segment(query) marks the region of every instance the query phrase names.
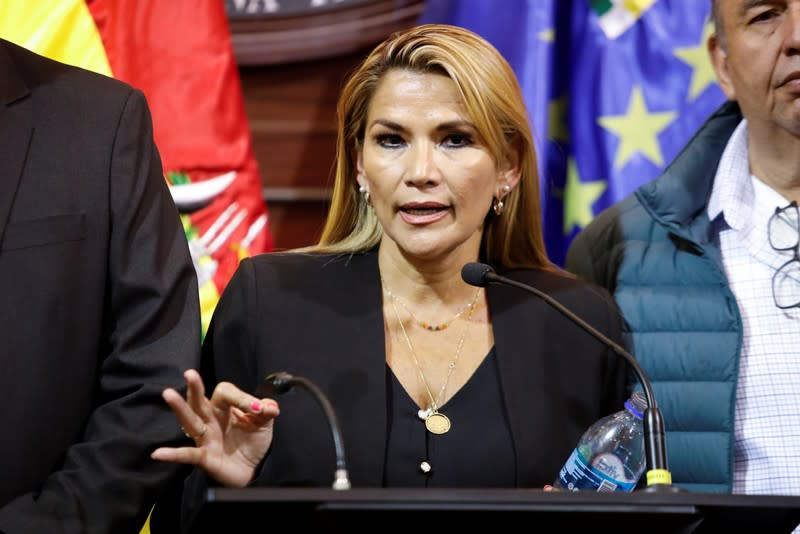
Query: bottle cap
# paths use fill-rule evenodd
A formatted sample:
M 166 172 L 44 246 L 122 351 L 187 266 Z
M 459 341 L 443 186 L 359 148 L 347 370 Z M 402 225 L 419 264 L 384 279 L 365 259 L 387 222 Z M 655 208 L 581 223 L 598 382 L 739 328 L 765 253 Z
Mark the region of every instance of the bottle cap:
M 648 406 L 646 398 L 643 392 L 636 390 L 624 404 L 624 407 L 638 418 L 643 420 L 643 414 Z

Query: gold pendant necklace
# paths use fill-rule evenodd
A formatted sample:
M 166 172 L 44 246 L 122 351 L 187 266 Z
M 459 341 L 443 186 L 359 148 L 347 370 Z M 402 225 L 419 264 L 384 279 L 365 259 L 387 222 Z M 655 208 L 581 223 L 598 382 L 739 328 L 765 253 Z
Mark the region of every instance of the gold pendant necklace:
M 463 333 L 458 343 L 454 358 L 448 365 L 448 371 L 445 379 L 436 398 L 433 395 L 423 372 L 404 324 L 401 319 L 395 302 L 396 298 L 389 290 L 385 288 L 390 300 L 396 318 L 398 322 L 414 363 L 431 403 L 428 408 L 419 410 L 418 415 L 425 423 L 426 429 L 430 432 L 438 435 L 447 433 L 451 427 L 450 419 L 438 410 L 438 406 L 444 392 L 458 360 L 469 328 L 469 321 L 475 308 L 474 304 L 477 300 L 477 293 L 469 307 L 469 312 L 466 318 L 467 323 Z
M 432 414 L 425 419 L 425 425 L 427 430 L 434 434 L 444 434 L 449 431 L 451 424 L 449 418 L 445 415 L 435 410 Z

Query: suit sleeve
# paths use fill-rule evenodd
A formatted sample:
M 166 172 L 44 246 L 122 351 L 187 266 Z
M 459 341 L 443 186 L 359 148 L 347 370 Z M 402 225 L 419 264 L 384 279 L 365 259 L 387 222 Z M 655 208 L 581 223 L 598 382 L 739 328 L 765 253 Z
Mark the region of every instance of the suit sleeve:
M 104 139 L 110 142 L 108 218 L 109 231 L 108 256 L 96 259 L 105 264 L 107 275 L 102 351 L 97 357 L 94 406 L 82 433 L 65 453 L 63 464 L 45 480 L 40 492 L 22 495 L 0 510 L 0 530 L 7 534 L 82 533 L 138 533 L 156 499 L 169 480 L 178 476 L 183 468 L 149 459 L 150 452 L 159 445 L 176 444 L 184 439 L 176 419 L 160 395 L 165 387 L 182 387 L 182 371 L 199 365 L 200 323 L 197 281 L 184 232 L 164 178 L 159 155 L 154 143 L 150 114 L 143 94 L 131 90 Z M 69 399 L 42 399 L 46 402 L 69 402 Z

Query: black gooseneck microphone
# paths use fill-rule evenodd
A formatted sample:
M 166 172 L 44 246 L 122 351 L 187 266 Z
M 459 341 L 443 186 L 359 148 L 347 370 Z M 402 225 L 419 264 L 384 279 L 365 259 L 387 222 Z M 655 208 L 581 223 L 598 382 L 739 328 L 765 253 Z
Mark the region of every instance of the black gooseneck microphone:
M 335 412 L 329 400 L 319 387 L 307 378 L 292 375 L 286 372 L 276 372 L 266 376 L 256 392 L 256 396 L 270 396 L 274 393 L 282 394 L 290 390 L 294 385 L 298 385 L 310 392 L 323 409 L 331 431 L 335 447 L 336 459 L 336 467 L 332 489 L 337 490 L 346 490 L 351 488 L 346 465 L 343 440 Z
M 634 370 L 643 388 L 648 404 L 643 421 L 643 429 L 647 470 L 645 491 L 650 492 L 663 491 L 676 492 L 682 490 L 676 486 L 672 486 L 671 474 L 668 469 L 663 418 L 653 393 L 651 385 L 644 371 L 636 359 L 622 347 L 597 330 L 549 295 L 531 286 L 497 274 L 490 265 L 474 262 L 463 265 L 461 273 L 462 279 L 468 284 L 479 287 L 486 287 L 491 283 L 512 286 L 533 294 L 543 300 L 624 359 Z

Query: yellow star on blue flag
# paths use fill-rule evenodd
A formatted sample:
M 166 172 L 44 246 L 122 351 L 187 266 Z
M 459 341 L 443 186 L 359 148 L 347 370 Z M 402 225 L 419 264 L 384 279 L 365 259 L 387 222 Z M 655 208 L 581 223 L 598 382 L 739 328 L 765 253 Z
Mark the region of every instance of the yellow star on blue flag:
M 581 229 L 591 222 L 594 216 L 592 208 L 594 204 L 607 188 L 607 181 L 581 182 L 577 166 L 574 159 L 570 158 L 567 167 L 567 181 L 563 192 L 564 220 L 563 231 L 565 235 L 570 235 L 575 228 Z
M 631 157 L 638 152 L 649 158 L 652 162 L 659 166 L 663 165 L 664 161 L 658 141 L 658 136 L 676 117 L 676 112 L 651 112 L 647 107 L 640 87 L 634 86 L 632 90 L 628 108 L 624 115 L 609 115 L 598 117 L 597 122 L 603 127 L 618 136 L 620 140 L 614 163 L 616 169 L 622 168 Z

